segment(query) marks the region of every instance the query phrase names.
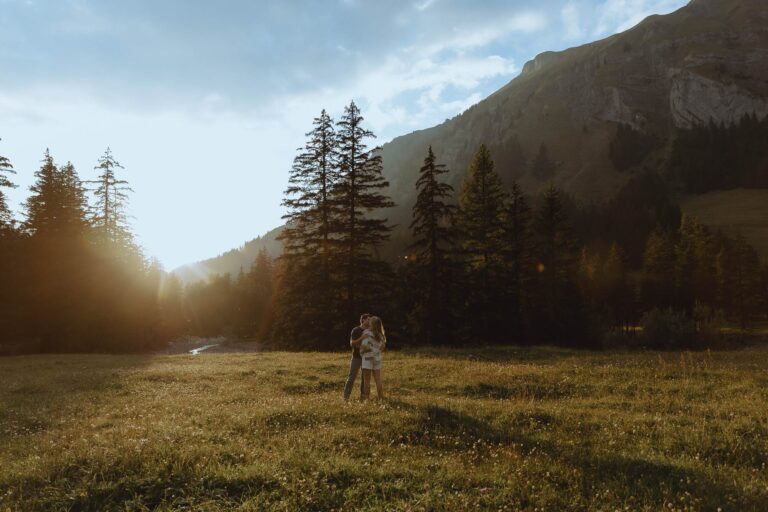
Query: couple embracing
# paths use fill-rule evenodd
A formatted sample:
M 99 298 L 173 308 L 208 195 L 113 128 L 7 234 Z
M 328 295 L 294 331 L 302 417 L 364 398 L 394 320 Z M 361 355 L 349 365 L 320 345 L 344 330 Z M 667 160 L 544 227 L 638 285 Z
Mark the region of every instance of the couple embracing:
M 353 350 L 349 371 L 343 393 L 344 400 L 349 400 L 358 372 L 362 367 L 361 400 L 370 399 L 371 375 L 376 382 L 377 392 L 379 399 L 384 399 L 384 394 L 381 373 L 383 360 L 382 353 L 386 344 L 386 338 L 381 318 L 366 313 L 360 316 L 360 324 L 353 329 L 350 335 L 350 344 Z

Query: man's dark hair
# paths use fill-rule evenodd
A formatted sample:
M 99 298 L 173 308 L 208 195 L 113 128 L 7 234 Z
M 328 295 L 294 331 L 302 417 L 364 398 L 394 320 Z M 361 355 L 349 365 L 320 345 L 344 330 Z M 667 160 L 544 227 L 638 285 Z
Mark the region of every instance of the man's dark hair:
M 360 317 L 360 322 L 361 322 L 367 319 L 372 316 L 370 313 L 362 313 Z

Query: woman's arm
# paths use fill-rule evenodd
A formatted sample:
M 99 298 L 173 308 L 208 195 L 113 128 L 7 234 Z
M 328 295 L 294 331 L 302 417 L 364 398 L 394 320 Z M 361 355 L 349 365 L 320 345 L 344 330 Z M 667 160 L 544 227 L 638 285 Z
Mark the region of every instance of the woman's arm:
M 364 337 L 364 334 L 359 337 L 360 338 L 354 339 L 350 339 L 350 345 L 353 347 L 360 347 L 361 343 L 365 336 Z

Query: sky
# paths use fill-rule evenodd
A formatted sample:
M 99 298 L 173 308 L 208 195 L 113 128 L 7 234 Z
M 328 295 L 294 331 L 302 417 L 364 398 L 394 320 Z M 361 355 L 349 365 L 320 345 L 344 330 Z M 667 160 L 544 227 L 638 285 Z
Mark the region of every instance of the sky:
M 83 181 L 96 178 L 95 164 L 108 146 L 124 168 L 121 175 L 134 189 L 129 209 L 133 230 L 148 256 L 157 257 L 167 270 L 225 252 L 281 224 L 281 202 L 292 160 L 313 120 L 324 107 L 336 118 L 353 98 L 381 143 L 415 130 L 430 127 L 456 115 L 513 79 L 527 60 L 541 52 L 577 46 L 628 29 L 650 14 L 671 12 L 685 5 L 688 0 L 369 0 L 260 1 L 256 0 L 0 0 L 0 154 L 9 157 L 18 174 L 12 178 L 19 187 L 9 192 L 11 206 L 23 219 L 23 203 L 47 147 L 57 163 L 73 162 Z

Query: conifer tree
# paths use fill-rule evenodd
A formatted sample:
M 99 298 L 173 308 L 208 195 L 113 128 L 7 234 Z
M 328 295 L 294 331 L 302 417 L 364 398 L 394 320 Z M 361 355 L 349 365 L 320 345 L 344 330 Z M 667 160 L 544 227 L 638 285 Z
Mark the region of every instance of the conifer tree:
M 511 322 L 516 332 L 521 333 L 529 304 L 530 281 L 533 271 L 531 260 L 532 253 L 531 210 L 527 200 L 517 183 L 512 184 L 505 213 L 504 246 L 505 271 L 507 284 L 506 299 Z
M 271 329 L 273 311 L 274 291 L 274 276 L 273 263 L 265 249 L 261 248 L 258 253 L 257 258 L 247 276 L 251 300 L 251 313 L 253 320 L 252 334 L 262 341 L 266 338 Z
M 337 267 L 340 273 L 341 287 L 344 293 L 341 311 L 348 322 L 356 318 L 364 308 L 370 310 L 377 309 L 375 301 L 388 267 L 374 256 L 376 248 L 388 239 L 391 228 L 385 218 L 372 216 L 375 212 L 395 205 L 382 191 L 389 186 L 382 174 L 382 161 L 379 147 L 368 149 L 367 140 L 374 138 L 374 134 L 363 126 L 364 118 L 353 100 L 346 108 L 343 115 L 337 124 L 337 156 L 340 175 L 332 194 L 334 204 L 339 208 L 336 223 L 339 250 Z
M 24 226 L 33 236 L 44 237 L 76 237 L 85 235 L 89 224 L 86 217 L 87 205 L 84 188 L 71 163 L 67 164 L 60 169 L 55 165 L 47 149 L 41 167 L 35 174 L 36 181 L 30 188 L 32 193 L 25 203 L 27 219 Z
M 505 210 L 508 198 L 500 178 L 494 168 L 494 163 L 486 146 L 482 144 L 476 153 L 464 182 L 459 204 L 459 224 L 462 240 L 462 251 L 468 270 L 471 282 L 469 286 L 471 293 L 467 294 L 472 317 L 478 323 L 474 330 L 484 341 L 490 341 L 491 326 L 498 321 L 502 307 L 502 299 L 500 287 L 500 278 L 504 260 L 505 236 Z
M 91 271 L 93 264 L 86 242 L 87 231 L 89 226 L 86 216 L 87 207 L 84 188 L 70 162 L 59 169 L 54 163 L 50 153 L 46 151 L 41 168 L 35 173 L 36 181 L 30 188 L 32 193 L 26 202 L 26 217 L 25 228 L 30 234 L 30 257 L 34 271 L 31 277 L 29 304 L 34 305 L 31 312 L 31 320 L 38 330 L 44 349 L 71 350 L 84 347 L 94 334 L 88 327 L 88 312 L 93 304 Z
M 288 211 L 283 217 L 288 223 L 278 238 L 283 244 L 283 276 L 280 289 L 282 305 L 279 332 L 283 337 L 296 337 L 300 333 L 292 332 L 301 322 L 314 324 L 313 335 L 316 339 L 303 338 L 316 345 L 319 341 L 334 339 L 333 319 L 337 316 L 338 303 L 332 257 L 336 248 L 337 210 L 332 191 L 339 181 L 336 150 L 337 139 L 332 119 L 323 109 L 320 116 L 313 120 L 313 130 L 306 134 L 308 140 L 294 160 L 283 202 Z
M 336 136 L 332 120 L 324 109 L 319 116 L 313 120 L 313 130 L 306 134 L 308 140 L 295 158 L 289 178 L 289 184 L 282 204 L 289 212 L 282 217 L 288 222 L 286 228 L 280 236 L 286 252 L 299 255 L 320 254 L 327 278 L 327 267 L 330 256 L 333 233 L 334 205 L 331 199 L 331 190 L 338 180 L 338 172 L 335 159 Z
M 644 309 L 649 310 L 655 307 L 662 309 L 671 307 L 676 304 L 675 295 L 676 267 L 675 242 L 671 234 L 657 227 L 648 237 L 643 257 L 643 276 L 641 293 Z
M 248 273 L 241 272 L 236 283 L 238 294 L 236 299 L 238 311 L 235 329 L 240 336 L 256 337 L 260 341 L 264 341 L 270 332 L 272 322 L 274 285 L 273 264 L 271 259 L 263 247 L 258 252 L 257 257 Z M 306 322 L 306 317 L 298 316 L 293 321 Z
M 717 288 L 715 267 L 716 255 L 713 239 L 709 230 L 694 217 L 683 215 L 679 231 L 678 241 L 675 248 L 676 256 L 677 297 L 678 305 L 690 313 L 696 302 L 714 306 L 717 299 Z
M 7 157 L 0 155 L 0 230 L 9 227 L 13 224 L 13 219 L 5 194 L 2 189 L 5 188 L 16 188 L 16 185 L 10 181 L 8 175 L 16 173 L 10 161 Z
M 567 218 L 560 192 L 556 187 L 550 186 L 544 191 L 534 222 L 534 231 L 536 235 L 537 283 L 537 307 L 539 332 L 551 341 L 561 342 L 577 339 L 579 334 L 576 324 L 581 317 L 580 304 L 573 277 L 576 269 L 577 251 Z
M 61 189 L 61 203 L 63 218 L 61 219 L 67 223 L 67 227 L 71 229 L 71 233 L 84 234 L 93 226 L 87 218 L 87 214 L 89 207 L 86 195 L 86 190 L 75 169 L 71 162 L 68 162 L 60 168 L 62 182 Z
M 430 345 L 438 339 L 438 334 L 441 330 L 445 341 L 449 335 L 450 321 L 449 317 L 447 279 L 446 273 L 450 247 L 454 240 L 451 220 L 455 209 L 454 205 L 448 203 L 454 190 L 450 185 L 439 180 L 440 176 L 448 172 L 444 164 L 437 164 L 431 145 L 416 183 L 417 197 L 413 210 L 413 219 L 410 225 L 415 239 L 412 247 L 417 249 L 415 265 L 426 271 L 426 283 L 423 303 L 418 306 L 424 311 L 419 323 L 423 327 L 425 341 Z
M 107 253 L 125 260 L 127 256 L 137 253 L 138 251 L 129 228 L 126 210 L 128 199 L 128 192 L 132 192 L 127 181 L 120 179 L 116 176 L 116 169 L 124 169 L 122 165 L 114 159 L 110 148 L 108 147 L 103 156 L 99 158 L 98 164 L 94 169 L 100 172 L 98 179 L 86 183 L 97 185 L 93 190 L 96 201 L 92 220 L 97 242 Z
M 717 275 L 724 304 L 731 315 L 738 323 L 742 330 L 746 329 L 750 323 L 757 316 L 765 291 L 761 286 L 761 272 L 759 256 L 740 234 L 723 248 L 718 256 L 716 261 Z

